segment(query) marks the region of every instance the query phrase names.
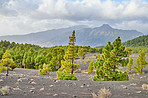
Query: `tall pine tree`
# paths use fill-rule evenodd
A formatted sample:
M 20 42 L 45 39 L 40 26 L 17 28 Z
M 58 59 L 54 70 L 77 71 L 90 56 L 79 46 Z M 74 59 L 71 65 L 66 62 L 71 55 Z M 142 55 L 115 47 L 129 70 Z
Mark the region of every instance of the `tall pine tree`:
M 71 61 L 71 70 L 72 68 L 71 73 L 72 75 L 74 71 L 74 60 L 76 56 L 75 45 L 76 38 L 75 35 L 75 31 L 73 31 L 72 36 L 69 36 L 69 40 L 68 51 L 68 59 L 72 60 Z
M 67 51 L 65 55 L 64 60 L 61 61 L 61 63 L 62 65 L 60 69 L 58 69 L 57 74 L 58 79 L 65 80 L 76 80 L 77 79 L 75 75 L 74 77 L 74 70 L 76 70 L 77 69 L 79 65 L 74 63 L 74 61 L 76 57 L 75 42 L 75 31 L 73 31 L 72 36 L 69 36 L 69 43 Z

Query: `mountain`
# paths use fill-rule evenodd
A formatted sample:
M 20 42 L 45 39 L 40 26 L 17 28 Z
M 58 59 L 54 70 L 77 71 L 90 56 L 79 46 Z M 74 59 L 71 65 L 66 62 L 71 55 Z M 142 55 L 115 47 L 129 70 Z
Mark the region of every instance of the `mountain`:
M 100 27 L 90 28 L 86 26 L 76 26 L 67 28 L 57 29 L 45 31 L 34 33 L 29 34 L 25 35 L 20 35 L 2 36 L 1 35 L 0 40 L 7 40 L 12 42 L 12 41 L 20 43 L 29 43 L 38 45 L 43 46 L 50 47 L 48 46 L 53 46 L 58 45 L 56 46 L 63 45 L 68 45 L 69 37 L 70 36 L 71 36 L 73 30 L 76 30 L 76 45 L 80 45 L 85 46 L 83 45 L 95 47 L 96 46 L 102 46 L 106 45 L 108 41 L 109 41 L 113 42 L 119 35 L 121 38 L 122 42 L 124 42 L 128 40 L 132 39 L 141 35 L 143 35 L 143 34 L 135 30 L 127 30 L 115 29 L 108 25 L 109 24 L 105 24 L 101 26 Z
M 144 36 L 140 36 L 131 40 L 129 40 L 123 43 L 122 44 L 127 47 L 136 47 L 141 46 L 148 47 L 148 35 L 142 35 Z

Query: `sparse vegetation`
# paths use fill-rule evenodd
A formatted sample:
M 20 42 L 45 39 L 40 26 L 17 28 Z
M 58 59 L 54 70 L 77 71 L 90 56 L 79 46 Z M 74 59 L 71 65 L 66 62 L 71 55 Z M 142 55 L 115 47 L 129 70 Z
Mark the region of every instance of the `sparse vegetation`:
M 148 90 L 148 84 L 143 84 L 142 87 L 143 90 Z
M 3 86 L 0 90 L 1 91 L 3 95 L 8 95 L 9 93 L 9 86 L 5 85 L 7 86 Z
M 105 88 L 101 88 L 98 92 L 97 94 L 93 93 L 92 94 L 93 98 L 110 98 L 111 94 L 111 91 L 110 90 Z

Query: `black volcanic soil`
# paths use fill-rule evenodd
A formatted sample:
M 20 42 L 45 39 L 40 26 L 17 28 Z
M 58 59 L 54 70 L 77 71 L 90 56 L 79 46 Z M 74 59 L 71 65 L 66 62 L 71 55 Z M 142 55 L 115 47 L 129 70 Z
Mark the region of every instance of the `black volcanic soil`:
M 112 93 L 111 98 L 148 98 L 148 90 L 143 90 L 142 88 L 142 84 L 148 84 L 148 65 L 144 70 L 145 74 L 139 75 L 133 73 L 129 74 L 130 80 L 128 81 L 93 81 L 92 79 L 95 74 L 96 73 L 88 74 L 87 73 L 87 68 L 89 64 L 89 62 L 85 64 L 80 62 L 81 61 L 77 61 L 75 62 L 80 63 L 80 66 L 81 72 L 74 74 L 77 76 L 78 80 L 58 80 L 56 74 L 56 72 L 49 72 L 49 75 L 39 75 L 39 71 L 38 70 L 28 69 L 23 69 L 17 68 L 12 71 L 9 71 L 9 76 L 6 77 L 4 74 L 0 74 L 0 88 L 6 85 L 10 86 L 10 93 L 9 95 L 1 96 L 0 94 L 0 98 L 92 98 L 92 94 L 90 93 L 97 93 L 99 89 L 104 88 L 104 87 L 108 89 L 109 88 L 111 92 Z M 92 59 L 95 60 L 94 54 L 87 54 L 86 59 L 87 57 L 91 61 Z M 136 53 L 133 58 L 134 60 L 134 65 L 136 60 L 138 56 Z M 125 70 L 127 68 L 120 68 L 121 70 Z M 135 80 L 131 80 L 132 78 L 137 79 Z M 146 60 L 148 61 L 148 56 Z M 126 85 L 126 88 L 122 88 L 125 87 Z

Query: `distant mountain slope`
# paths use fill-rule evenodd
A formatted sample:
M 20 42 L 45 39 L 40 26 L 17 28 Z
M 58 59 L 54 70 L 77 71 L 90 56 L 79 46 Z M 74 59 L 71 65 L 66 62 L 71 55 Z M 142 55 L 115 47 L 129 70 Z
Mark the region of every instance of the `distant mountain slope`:
M 147 47 L 148 45 L 148 35 L 143 35 L 145 36 L 142 36 L 135 38 L 131 40 L 127 40 L 129 41 L 123 43 L 124 46 L 128 47 L 132 47 L 145 46 Z
M 67 28 L 51 30 L 34 33 L 29 34 L 25 35 L 18 35 L 6 36 L 2 36 L 1 35 L 0 40 L 8 40 L 12 42 L 12 41 L 20 43 L 27 43 L 36 44 L 42 46 L 46 46 L 46 47 L 58 45 L 68 45 L 69 37 L 72 33 L 73 30 L 76 30 L 76 45 L 85 45 L 94 47 L 97 46 L 102 46 L 106 45 L 108 41 L 109 41 L 113 42 L 119 35 L 121 38 L 122 42 L 132 39 L 141 35 L 143 35 L 143 34 L 135 30 L 125 30 L 115 29 L 111 27 L 107 24 L 105 24 L 100 27 L 93 28 L 89 28 L 85 26 L 78 26 Z

